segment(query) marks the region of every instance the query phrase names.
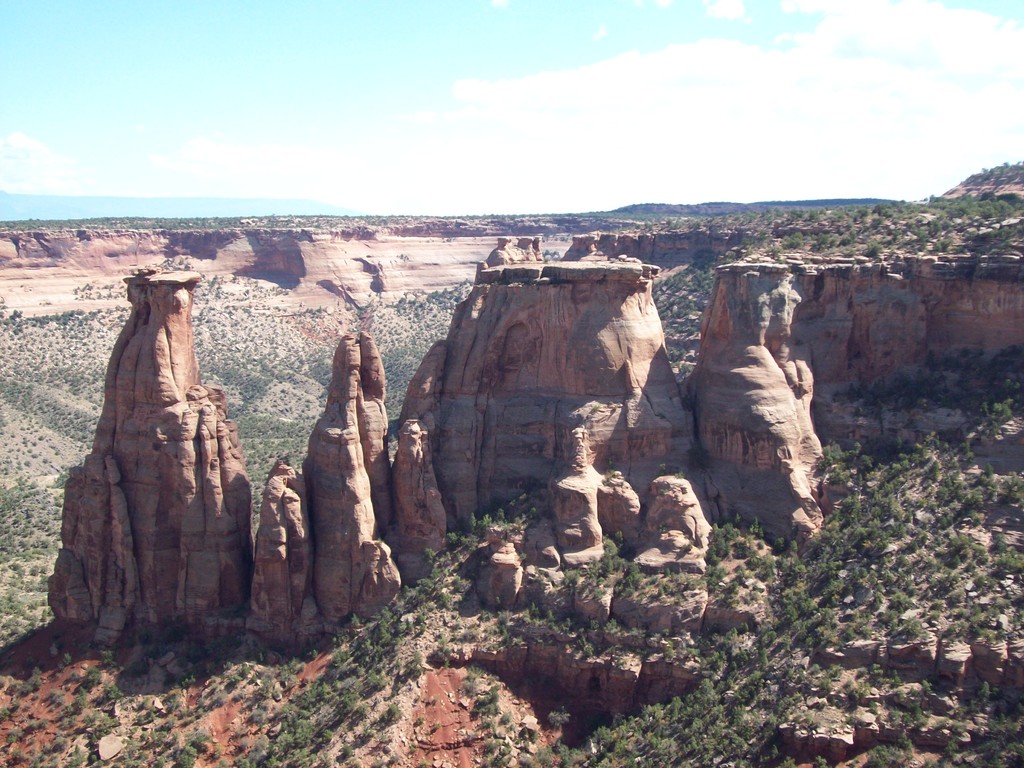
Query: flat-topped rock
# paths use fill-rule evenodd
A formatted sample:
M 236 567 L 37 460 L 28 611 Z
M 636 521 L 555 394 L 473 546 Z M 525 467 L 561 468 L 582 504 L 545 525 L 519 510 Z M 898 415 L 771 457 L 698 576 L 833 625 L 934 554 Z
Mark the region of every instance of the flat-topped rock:
M 133 285 L 172 285 L 185 286 L 197 284 L 202 281 L 202 276 L 199 272 L 187 271 L 166 271 L 151 269 L 145 269 L 123 279 L 125 283 Z
M 550 284 L 605 281 L 619 281 L 641 285 L 646 281 L 652 280 L 660 271 L 660 267 L 631 260 L 623 261 L 563 262 L 554 264 L 536 265 L 517 264 L 483 268 L 478 271 L 476 285 L 525 283 Z

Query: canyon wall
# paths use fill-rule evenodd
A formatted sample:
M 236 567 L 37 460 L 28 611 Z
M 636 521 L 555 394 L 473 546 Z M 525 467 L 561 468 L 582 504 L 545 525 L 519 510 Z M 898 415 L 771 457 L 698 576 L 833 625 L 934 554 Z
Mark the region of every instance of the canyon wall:
M 111 303 L 79 294 L 84 283 L 100 286 L 138 268 L 183 267 L 201 272 L 207 278 L 245 277 L 269 281 L 288 290 L 281 302 L 325 307 L 340 303 L 357 307 L 382 294 L 418 290 L 442 290 L 472 278 L 477 263 L 484 260 L 493 247 L 494 237 L 401 236 L 364 227 L 343 230 L 263 229 L 177 230 L 77 230 L 3 233 L 0 237 L 0 293 L 9 309 L 52 312 L 67 309 L 89 309 Z M 34 295 L 45 286 L 45 303 Z
M 897 373 L 923 369 L 929 361 L 960 350 L 991 352 L 1024 343 L 1024 268 L 1019 257 L 921 257 L 904 257 L 883 263 L 852 259 L 819 263 L 792 259 L 789 263 L 733 263 L 718 268 L 714 296 L 704 318 L 700 359 L 689 383 L 699 440 L 711 459 L 710 474 L 716 487 L 709 494 L 722 512 L 760 520 L 776 535 L 804 537 L 816 528 L 821 519 L 813 470 L 824 442 L 848 443 L 882 437 L 916 441 L 932 432 L 962 428 L 966 420 L 962 413 L 928 410 L 872 413 L 846 394 L 852 385 L 878 382 Z M 766 513 L 765 499 L 791 499 L 788 519 Z

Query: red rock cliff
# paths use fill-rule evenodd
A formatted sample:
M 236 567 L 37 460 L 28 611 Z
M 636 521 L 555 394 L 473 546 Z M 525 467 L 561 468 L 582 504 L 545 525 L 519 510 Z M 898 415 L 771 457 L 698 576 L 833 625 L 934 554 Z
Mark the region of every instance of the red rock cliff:
M 904 370 L 923 367 L 930 358 L 963 348 L 989 352 L 1024 343 L 1024 267 L 1019 256 L 995 257 L 907 257 L 880 263 L 853 260 L 827 263 L 736 263 L 719 268 L 713 298 L 705 317 L 700 358 L 690 383 L 700 441 L 713 458 L 711 470 L 721 510 L 759 519 L 778 535 L 803 535 L 814 530 L 819 513 L 814 496 L 813 468 L 823 441 L 848 442 L 882 436 L 921 439 L 939 424 L 933 414 L 919 414 L 909 421 L 905 413 L 871 421 L 858 416 L 837 396 L 855 383 L 871 383 Z
M 602 524 L 638 536 L 640 508 L 655 477 L 663 473 L 665 465 L 683 463 L 691 440 L 691 417 L 684 407 L 665 351 L 661 323 L 650 292 L 656 268 L 638 263 L 604 263 L 591 264 L 515 265 L 480 270 L 474 290 L 456 312 L 447 339 L 430 350 L 410 386 L 400 423 L 414 421 L 431 436 L 433 470 L 447 514 L 447 527 L 460 526 L 526 490 L 549 489 L 555 537 L 562 557 L 572 566 L 601 556 Z M 424 520 L 430 517 L 425 507 L 419 512 Z

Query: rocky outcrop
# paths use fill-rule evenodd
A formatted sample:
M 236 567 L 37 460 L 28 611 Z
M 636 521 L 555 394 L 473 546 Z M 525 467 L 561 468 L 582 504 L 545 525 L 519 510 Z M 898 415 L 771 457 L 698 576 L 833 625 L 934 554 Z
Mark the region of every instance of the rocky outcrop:
M 132 623 L 164 624 L 175 620 L 202 627 L 222 613 L 247 605 L 251 570 L 250 492 L 236 426 L 226 418 L 226 401 L 220 389 L 202 385 L 193 349 L 191 307 L 198 274 L 144 271 L 126 280 L 132 312 L 116 343 L 107 372 L 103 408 L 91 452 L 82 467 L 73 470 L 65 491 L 61 548 L 49 590 L 49 601 L 58 619 L 96 624 L 96 639 L 111 643 Z
M 304 499 L 305 490 L 302 478 L 287 464 L 279 459 L 271 471 L 266 484 L 260 511 L 260 521 L 256 536 L 250 616 L 247 621 L 247 627 L 264 637 L 286 643 L 313 634 L 318 611 L 312 592 L 313 560 L 313 542 Z
M 487 268 L 519 263 L 543 262 L 540 246 L 540 238 L 518 238 L 514 245 L 511 238 L 498 238 L 498 245 L 488 256 L 485 262 Z
M 917 442 L 933 431 L 962 440 L 967 418 L 950 409 L 868 412 L 846 394 L 853 385 L 874 383 L 903 372 L 923 370 L 931 360 L 964 348 L 989 353 L 1024 343 L 1024 296 L 1019 289 L 1024 263 L 1016 254 L 994 257 L 907 257 L 879 263 L 858 258 L 820 263 L 793 259 L 786 263 L 734 263 L 719 268 L 712 302 L 705 316 L 700 359 L 689 384 L 700 442 L 710 459 L 708 494 L 722 513 L 760 520 L 772 535 L 806 537 L 820 525 L 819 494 L 813 470 L 822 442 L 850 443 L 880 438 Z
M 524 571 L 516 545 L 521 541 L 508 540 L 500 532 L 493 530 L 488 532 L 487 543 L 482 553 L 484 559 L 477 582 L 477 591 L 483 604 L 489 608 L 506 610 L 515 608 L 523 583 Z
M 401 428 L 393 470 L 393 490 L 396 523 L 394 532 L 390 539 L 395 547 L 395 560 L 405 581 L 413 581 L 428 575 L 427 551 L 438 553 L 445 545 L 446 525 L 445 511 L 434 473 L 429 435 L 419 421 L 410 419 Z
M 720 512 L 760 521 L 772 535 L 805 539 L 821 526 L 822 514 L 812 492 L 814 466 L 821 454 L 821 446 L 812 424 L 811 405 L 814 390 L 809 351 L 793 335 L 794 314 L 803 297 L 787 268 L 762 265 L 756 272 L 745 266 L 729 265 L 720 269 L 712 303 L 705 317 L 700 358 L 689 384 L 694 398 L 696 422 L 701 445 L 716 461 L 712 469 Z
M 303 472 L 315 547 L 313 585 L 315 598 L 324 620 L 335 623 L 353 613 L 364 616 L 374 613 L 393 599 L 400 587 L 400 577 L 388 546 L 378 537 L 385 519 L 378 519 L 378 504 L 390 510 L 390 471 L 386 451 L 387 420 L 384 405 L 384 377 L 379 355 L 371 336 L 364 334 L 343 336 L 336 352 L 326 406 L 311 435 Z
M 651 502 L 644 525 L 642 550 L 636 557 L 637 564 L 642 568 L 654 571 L 670 570 L 703 574 L 706 569 L 704 556 L 710 543 L 711 528 L 690 483 L 685 478 L 674 476 L 665 476 L 654 479 L 651 490 Z
M 446 341 L 431 350 L 411 384 L 401 420 L 418 419 L 432 434 L 434 468 L 450 526 L 465 524 L 477 514 L 528 490 L 557 483 L 576 451 L 567 437 L 580 427 L 586 432 L 594 472 L 603 473 L 613 468 L 623 473 L 619 489 L 647 489 L 663 464 L 685 456 L 691 440 L 691 426 L 664 349 L 661 325 L 650 292 L 655 269 L 642 264 L 595 264 L 520 265 L 481 270 L 472 293 L 458 308 Z M 588 549 L 599 541 L 599 522 L 587 497 L 587 534 L 571 545 L 565 537 L 568 529 L 562 525 L 561 548 Z
M 556 539 L 564 562 L 569 566 L 581 565 L 601 558 L 603 554 L 602 535 L 598 509 L 598 489 L 602 484 L 602 478 L 593 467 L 587 429 L 581 426 L 573 429 L 570 453 L 571 457 L 565 472 L 552 480 L 551 488 L 553 517 Z
M 564 261 L 603 260 L 626 258 L 635 259 L 664 268 L 669 268 L 692 263 L 709 263 L 742 244 L 745 236 L 743 230 L 724 230 L 710 224 L 703 228 L 684 231 L 647 234 L 637 233 L 596 233 L 574 236 L 570 247 L 563 256 Z
M 646 704 L 664 701 L 691 691 L 700 680 L 700 669 L 693 661 L 679 661 L 654 653 L 623 653 L 586 657 L 576 650 L 570 636 L 547 637 L 539 634 L 522 644 L 504 645 L 494 648 L 476 647 L 468 650 L 464 660 L 477 664 L 495 673 L 511 684 L 528 679 L 542 683 L 548 694 L 557 696 L 560 701 L 571 702 L 572 707 L 589 713 L 627 713 Z

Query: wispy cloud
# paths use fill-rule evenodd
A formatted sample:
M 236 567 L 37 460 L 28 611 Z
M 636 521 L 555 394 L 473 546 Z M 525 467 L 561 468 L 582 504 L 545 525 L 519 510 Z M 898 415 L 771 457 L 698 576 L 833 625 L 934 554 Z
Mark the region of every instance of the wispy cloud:
M 743 0 L 702 0 L 706 10 L 706 14 L 713 18 L 728 20 L 741 20 L 746 18 L 746 11 Z
M 958 176 L 1014 158 L 1024 139 L 1024 60 L 1024 29 L 984 13 L 949 8 L 924 0 L 791 0 L 792 12 L 822 14 L 814 29 L 777 44 L 759 45 L 719 39 L 672 46 L 652 54 L 628 53 L 592 65 L 504 80 L 462 80 L 452 90 L 461 107 L 444 115 L 446 140 L 463 148 L 481 144 L 473 163 L 486 162 L 486 147 L 500 147 L 504 167 L 565 169 L 562 190 L 570 183 L 581 208 L 597 208 L 640 198 L 689 201 L 734 197 L 741 186 L 751 198 L 886 194 L 911 198 L 942 191 Z M 530 174 L 513 175 L 487 190 L 509 201 L 533 198 L 542 211 L 544 191 Z M 609 188 L 609 166 L 634 169 Z M 462 157 L 447 158 L 463 167 L 468 179 L 479 177 Z M 609 94 L 628 94 L 629 100 L 609 100 Z
M 605 24 L 601 24 L 595 32 L 591 38 L 596 42 L 601 40 L 608 36 L 608 30 Z
M 0 190 L 12 193 L 32 194 L 37 193 L 60 194 L 74 194 L 82 191 L 79 165 L 77 161 L 54 152 L 43 143 L 19 131 L 8 135 L 6 139 L 0 136 Z

